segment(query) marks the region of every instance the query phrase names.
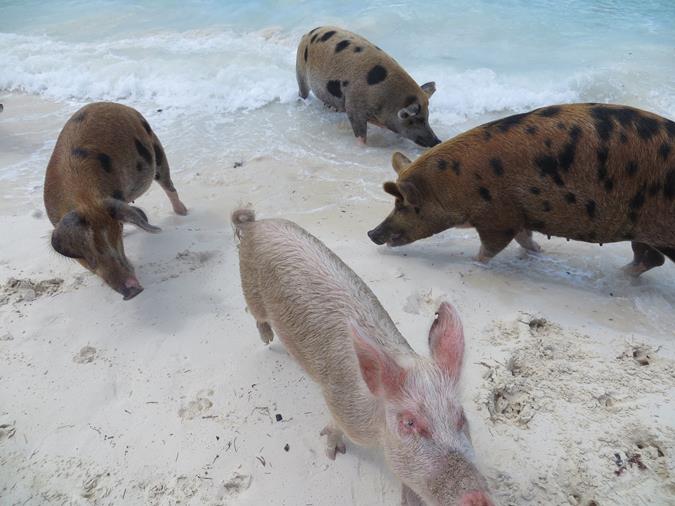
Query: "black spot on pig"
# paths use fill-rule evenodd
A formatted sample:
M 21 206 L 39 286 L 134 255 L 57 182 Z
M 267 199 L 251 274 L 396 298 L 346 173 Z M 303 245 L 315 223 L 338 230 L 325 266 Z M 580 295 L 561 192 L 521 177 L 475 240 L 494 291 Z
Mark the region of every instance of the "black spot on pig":
M 437 161 L 437 166 L 439 171 L 443 171 L 447 170 L 448 166 L 447 160 L 439 159 Z
M 342 51 L 347 48 L 350 44 L 350 41 L 348 40 L 343 40 L 336 45 L 335 49 L 335 53 L 338 53 Z
M 104 171 L 110 173 L 112 170 L 112 164 L 111 157 L 108 155 L 104 153 L 99 153 L 96 157 Z
M 531 125 L 526 128 L 526 132 L 531 135 L 535 135 L 537 132 L 537 127 L 532 125 Z
M 479 187 L 479 193 L 482 199 L 488 202 L 492 200 L 491 194 L 489 190 L 487 188 L 483 187 Z
M 354 48 L 354 52 L 357 53 L 358 53 L 362 52 L 363 48 L 361 46 L 357 46 Z
M 72 155 L 79 158 L 85 158 L 89 156 L 89 152 L 87 149 L 81 148 L 77 147 L 79 148 L 74 148 L 71 152 Z
M 136 138 L 135 141 L 134 139 L 136 149 L 138 153 L 148 164 L 152 164 L 152 155 L 151 153 L 140 140 Z
M 114 190 L 112 194 L 112 198 L 123 201 L 124 200 L 124 196 L 122 191 L 120 190 Z
M 560 169 L 564 172 L 568 172 L 574 161 L 577 141 L 576 140 L 572 140 L 565 145 L 561 151 L 558 156 L 558 162 Z
M 535 161 L 539 168 L 541 177 L 551 177 L 555 184 L 559 186 L 564 186 L 564 182 L 562 179 L 558 170 L 558 160 L 552 156 L 546 155 L 538 157 Z
M 671 147 L 667 142 L 663 142 L 659 148 L 658 152 L 660 157 L 665 161 L 670 153 L 671 149 Z
M 328 81 L 326 88 L 330 94 L 338 98 L 342 98 L 342 93 L 340 83 L 340 81 L 336 80 L 330 80 L 332 81 Z
M 589 218 L 593 219 L 595 217 L 596 211 L 596 202 L 593 200 L 588 200 L 586 204 L 586 211 L 589 217 Z
M 550 106 L 539 110 L 538 114 L 541 116 L 546 117 L 551 117 L 555 116 L 560 113 L 561 109 L 559 106 Z
M 604 183 L 604 187 L 606 192 L 608 193 L 611 192 L 614 187 L 614 182 L 612 178 L 607 178 Z
M 541 192 L 541 190 L 537 187 L 531 187 L 530 190 L 531 193 L 535 195 L 539 195 Z
M 664 120 L 664 126 L 666 130 L 671 138 L 675 137 L 675 122 L 668 120 Z
M 606 167 L 609 151 L 607 147 L 601 147 L 596 151 L 598 163 L 599 165 L 597 171 L 598 179 L 603 182 L 607 176 L 607 167 Z
M 456 160 L 452 160 L 452 162 L 451 163 L 453 172 L 458 176 L 460 175 L 461 169 L 460 162 Z
M 504 118 L 493 121 L 484 125 L 487 127 L 493 127 L 498 128 L 502 132 L 507 132 L 511 128 L 523 122 L 530 113 L 521 113 Z
M 626 144 L 628 140 L 627 135 L 626 137 L 625 133 L 621 133 L 620 136 L 620 143 L 622 144 Z
M 565 130 L 566 128 L 565 124 L 562 122 L 558 122 L 557 124 L 557 128 L 561 130 Z
M 636 128 L 638 133 L 643 140 L 648 140 L 658 133 L 660 126 L 658 122 L 655 118 L 643 116 L 641 116 L 636 123 Z
M 550 202 L 548 201 L 544 201 L 542 204 L 542 210 L 545 212 L 550 212 L 552 208 Z
M 576 197 L 574 193 L 569 192 L 564 196 L 565 200 L 568 204 L 572 204 L 576 202 Z
M 550 138 L 546 138 L 544 143 L 547 148 L 551 148 L 552 144 L 552 142 Z
M 380 65 L 376 65 L 367 73 L 367 83 L 370 85 L 374 85 L 384 81 L 387 76 L 387 70 Z
M 155 155 L 155 162 L 157 166 L 159 166 L 163 164 L 164 160 L 163 152 L 159 145 L 157 144 L 153 144 L 153 147 Z
M 136 164 L 136 168 L 138 172 L 142 172 L 145 168 L 146 166 L 143 162 L 139 161 Z
M 152 130 L 150 126 L 147 121 L 143 118 L 141 116 L 141 123 L 146 132 L 150 135 L 152 134 Z
M 632 177 L 633 176 L 637 173 L 639 168 L 637 162 L 636 162 L 632 160 L 627 163 L 625 169 L 628 175 Z
M 336 32 L 337 31 L 330 31 L 326 32 L 319 40 L 323 42 L 325 42 L 329 40 Z
M 319 27 L 312 29 L 309 33 L 310 35 L 317 31 L 320 27 Z
M 636 193 L 633 197 L 629 202 L 629 209 L 636 211 L 642 208 L 645 202 L 645 185 L 643 185 Z
M 502 161 L 498 158 L 493 158 L 490 160 L 490 164 L 495 175 L 498 176 L 503 176 L 504 172 L 504 169 Z
M 675 169 L 671 169 L 666 176 L 664 183 L 663 193 L 665 198 L 672 200 L 675 198 Z
M 310 42 L 310 43 L 314 43 L 316 40 L 318 36 L 318 34 L 315 34 L 311 37 Z
M 594 125 L 599 136 L 604 141 L 608 141 L 614 128 L 612 117 L 610 110 L 604 107 L 595 107 L 591 109 L 591 115 L 594 119 Z
M 577 141 L 579 137 L 580 137 L 582 132 L 581 128 L 577 125 L 575 125 L 577 124 L 573 125 L 569 132 L 570 139 L 574 141 Z
M 304 52 L 304 61 L 307 62 L 308 58 L 308 46 L 306 46 Z
M 653 197 L 657 195 L 662 189 L 662 184 L 660 183 L 653 183 L 649 185 L 648 192 L 649 196 Z

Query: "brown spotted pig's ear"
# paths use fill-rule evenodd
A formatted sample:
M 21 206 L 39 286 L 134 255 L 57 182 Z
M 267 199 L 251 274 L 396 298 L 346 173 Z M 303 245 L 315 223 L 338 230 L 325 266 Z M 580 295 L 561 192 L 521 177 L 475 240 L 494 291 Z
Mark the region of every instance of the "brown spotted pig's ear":
M 52 233 L 51 240 L 51 244 L 54 250 L 67 257 L 77 259 L 81 259 L 85 257 L 86 243 L 87 239 L 88 227 L 86 220 L 75 211 L 70 211 L 63 216 Z
M 419 206 L 422 201 L 421 195 L 418 189 L 414 183 L 408 181 L 398 182 L 398 188 L 400 192 L 403 196 L 404 201 L 413 206 Z
M 130 205 L 122 201 L 114 199 L 107 199 L 106 206 L 111 217 L 118 220 L 135 225 L 148 232 L 157 233 L 161 231 L 161 228 L 149 224 L 147 216 L 141 209 Z
M 412 163 L 411 160 L 401 153 L 399 152 L 395 152 L 392 157 L 392 166 L 397 174 L 404 170 L 406 168 Z
M 425 92 L 428 97 L 431 97 L 434 93 L 436 91 L 436 87 L 435 82 L 427 82 L 421 86 L 421 89 Z
M 397 184 L 394 182 L 389 181 L 384 183 L 383 188 L 385 192 L 399 199 L 403 200 L 403 196 L 399 190 Z

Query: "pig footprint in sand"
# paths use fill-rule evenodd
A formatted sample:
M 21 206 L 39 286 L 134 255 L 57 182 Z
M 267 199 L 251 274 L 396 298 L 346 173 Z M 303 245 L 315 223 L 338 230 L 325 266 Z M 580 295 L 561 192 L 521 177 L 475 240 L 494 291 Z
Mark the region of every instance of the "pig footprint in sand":
M 16 431 L 15 425 L 13 423 L 9 424 L 0 424 L 0 443 L 3 443 L 11 438 L 15 435 Z
M 213 390 L 203 390 L 197 393 L 196 399 L 189 401 L 186 405 L 179 409 L 178 414 L 182 419 L 187 420 L 193 419 L 207 412 L 213 405 L 212 401 L 207 397 L 213 395 Z
M 97 357 L 97 351 L 95 347 L 89 346 L 85 346 L 80 350 L 81 351 L 72 358 L 75 363 L 84 364 L 93 362 Z

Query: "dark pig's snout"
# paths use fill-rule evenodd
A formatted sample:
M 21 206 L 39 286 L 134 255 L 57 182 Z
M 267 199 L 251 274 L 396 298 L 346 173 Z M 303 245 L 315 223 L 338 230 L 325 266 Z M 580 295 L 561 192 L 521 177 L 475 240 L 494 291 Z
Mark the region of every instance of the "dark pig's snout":
M 129 300 L 133 298 L 139 294 L 144 290 L 143 288 L 135 277 L 129 277 L 125 282 L 123 286 L 120 291 L 123 296 L 123 300 Z
M 386 241 L 385 235 L 381 229 L 381 226 L 379 226 L 367 232 L 367 234 L 371 241 L 378 245 L 383 245 Z
M 417 137 L 415 140 L 416 144 L 417 144 L 424 147 L 432 147 L 442 142 L 435 134 L 430 137 Z

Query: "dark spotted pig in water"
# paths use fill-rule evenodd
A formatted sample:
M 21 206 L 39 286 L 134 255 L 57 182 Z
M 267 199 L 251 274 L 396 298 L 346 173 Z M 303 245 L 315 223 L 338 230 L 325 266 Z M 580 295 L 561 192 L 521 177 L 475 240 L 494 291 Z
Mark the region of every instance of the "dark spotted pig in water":
M 380 225 L 367 234 L 375 243 L 396 246 L 410 243 L 453 227 L 467 224 L 476 228 L 481 240 L 479 260 L 487 261 L 503 249 L 515 238 L 526 248 L 538 249 L 529 236 L 531 231 L 594 243 L 631 241 L 635 260 L 625 268 L 635 276 L 664 263 L 664 255 L 675 261 L 675 123 L 657 115 L 627 106 L 594 104 L 574 104 L 547 107 L 501 119 L 475 128 L 441 144 L 412 162 L 399 153 L 394 155 L 393 165 L 398 173 L 398 181 L 385 183 L 384 190 L 396 197 L 395 209 Z
M 124 105 L 112 103 L 93 103 L 83 107 L 68 120 L 60 134 L 47 168 L 44 190 L 44 199 L 48 217 L 55 228 L 51 238 L 52 247 L 62 255 L 77 259 L 82 265 L 103 278 L 110 287 L 123 295 L 126 301 L 143 290 L 134 273 L 133 267 L 125 256 L 122 238 L 122 222 L 131 223 L 148 232 L 159 232 L 159 228 L 149 224 L 147 217 L 141 209 L 128 205 L 147 191 L 154 179 L 158 182 L 168 196 L 175 213 L 185 215 L 188 211 L 180 200 L 170 177 L 168 162 L 160 142 L 148 123 L 138 111 Z
M 296 72 L 300 96 L 306 99 L 310 90 L 327 105 L 347 114 L 356 137 L 362 142 L 366 142 L 368 122 L 390 129 L 422 146 L 431 147 L 440 142 L 430 127 L 428 121 L 428 111 L 429 97 L 435 92 L 435 83 L 429 82 L 420 87 L 395 60 L 364 38 L 351 32 L 335 27 L 320 27 L 314 29 L 302 37 L 297 51 Z

